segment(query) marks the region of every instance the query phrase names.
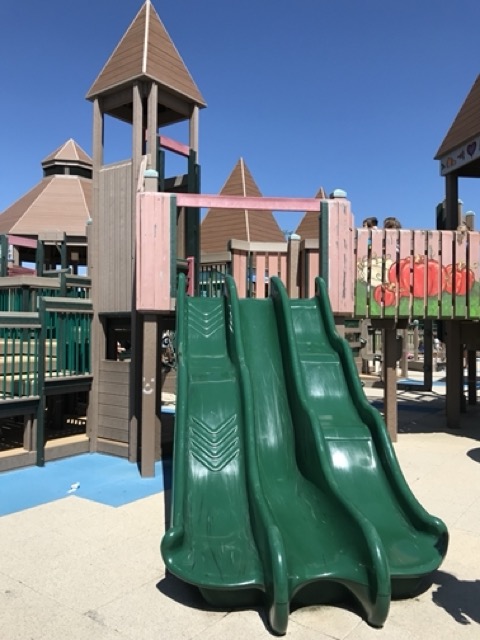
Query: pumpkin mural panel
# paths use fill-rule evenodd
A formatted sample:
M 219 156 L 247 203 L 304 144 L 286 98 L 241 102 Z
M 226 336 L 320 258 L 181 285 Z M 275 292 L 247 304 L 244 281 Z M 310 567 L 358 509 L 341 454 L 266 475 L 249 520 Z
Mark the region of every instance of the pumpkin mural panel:
M 357 264 L 357 278 L 356 289 L 363 304 L 357 304 L 357 309 L 366 306 L 364 300 L 366 291 L 369 302 L 370 317 L 383 317 L 391 315 L 385 311 L 398 305 L 398 317 L 425 316 L 425 307 L 435 317 L 439 316 L 439 302 L 450 307 L 453 298 L 456 302 L 456 306 L 467 308 L 467 296 L 480 289 L 473 270 L 464 263 L 450 264 L 442 266 L 438 260 L 424 255 L 410 256 L 393 261 L 388 258 L 366 255 Z

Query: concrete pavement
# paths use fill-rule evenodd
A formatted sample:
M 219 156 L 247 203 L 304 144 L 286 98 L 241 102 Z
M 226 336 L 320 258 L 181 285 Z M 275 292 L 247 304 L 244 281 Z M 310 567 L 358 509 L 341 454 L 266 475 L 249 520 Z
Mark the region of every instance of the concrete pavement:
M 271 637 L 262 610 L 226 611 L 213 610 L 204 603 L 197 590 L 165 574 L 159 548 L 168 510 L 169 490 L 115 507 L 84 498 L 74 493 L 52 502 L 0 517 L 0 637 L 5 640 L 187 640 L 198 638 L 205 640 L 265 639 Z M 292 612 L 286 637 L 293 640 L 362 640 L 479 639 L 480 633 L 480 414 L 477 408 L 470 408 L 462 429 L 454 432 L 445 430 L 442 392 L 420 394 L 400 393 L 399 434 L 395 449 L 406 477 L 414 493 L 428 511 L 440 517 L 447 523 L 451 538 L 449 552 L 430 589 L 417 598 L 392 602 L 389 616 L 383 630 L 371 629 L 361 618 L 358 611 L 344 606 L 327 606 L 303 608 Z M 378 401 L 382 390 L 366 389 L 367 397 Z M 0 475 L 0 496 L 7 485 Z

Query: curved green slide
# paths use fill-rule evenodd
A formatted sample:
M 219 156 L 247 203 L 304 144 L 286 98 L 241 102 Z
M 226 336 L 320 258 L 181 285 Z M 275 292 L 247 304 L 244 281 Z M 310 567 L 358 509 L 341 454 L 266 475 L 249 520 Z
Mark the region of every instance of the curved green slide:
M 272 279 L 272 297 L 266 300 L 238 299 L 233 279 L 227 277 L 226 294 L 222 299 L 189 298 L 184 295 L 184 281 L 180 278 L 177 305 L 177 349 L 178 371 L 171 526 L 162 540 L 161 550 L 167 569 L 180 578 L 199 587 L 206 600 L 217 606 L 252 606 L 263 600 L 268 609 L 270 627 L 276 634 L 286 633 L 290 605 L 331 603 L 353 594 L 370 624 L 381 627 L 387 617 L 391 595 L 409 595 L 417 589 L 419 581 L 438 567 L 446 550 L 448 536 L 444 524 L 428 515 L 412 496 L 401 473 L 380 415 L 367 403 L 347 344 L 337 335 L 323 283 L 318 281 L 319 295 L 311 300 L 289 300 L 279 279 Z

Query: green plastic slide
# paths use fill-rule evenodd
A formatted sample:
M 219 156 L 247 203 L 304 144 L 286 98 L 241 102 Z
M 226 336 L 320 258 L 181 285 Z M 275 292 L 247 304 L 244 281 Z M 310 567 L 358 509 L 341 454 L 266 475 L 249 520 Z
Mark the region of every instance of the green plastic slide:
M 233 279 L 227 277 L 225 297 L 218 299 L 185 297 L 182 277 L 177 304 L 177 348 L 178 372 L 171 526 L 160 545 L 167 569 L 183 580 L 198 586 L 208 602 L 219 607 L 253 606 L 263 601 L 268 608 L 270 626 L 276 634 L 286 633 L 290 606 L 338 602 L 353 594 L 370 625 L 383 626 L 392 596 L 405 597 L 418 592 L 426 579 L 440 564 L 447 549 L 448 535 L 445 524 L 427 514 L 412 495 L 402 475 L 380 414 L 367 403 L 348 344 L 337 335 L 323 281 L 317 281 L 318 295 L 311 300 L 289 300 L 279 279 L 273 278 L 269 300 L 238 299 Z

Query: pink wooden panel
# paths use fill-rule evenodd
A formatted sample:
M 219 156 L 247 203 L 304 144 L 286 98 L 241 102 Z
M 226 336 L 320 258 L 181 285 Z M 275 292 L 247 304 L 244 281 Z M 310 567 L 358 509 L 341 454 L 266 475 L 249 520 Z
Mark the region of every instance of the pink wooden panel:
M 469 235 L 468 260 L 468 267 L 473 273 L 475 281 L 473 287 L 469 293 L 468 300 L 469 309 L 468 314 L 470 318 L 476 319 L 480 318 L 480 237 L 480 233 L 476 232 L 471 232 Z
M 399 287 L 395 277 L 395 282 L 390 282 L 390 270 L 393 264 L 398 260 L 399 254 L 399 231 L 393 230 L 385 230 L 385 241 L 384 258 L 382 261 L 382 281 L 384 284 L 384 317 L 395 317 L 397 314 L 399 299 Z
M 265 275 L 266 259 L 265 254 L 261 254 L 257 253 L 256 256 L 256 298 L 265 298 Z
M 243 251 L 232 250 L 231 257 L 232 273 L 237 289 L 238 296 L 242 298 L 246 297 L 246 282 L 247 260 L 246 255 Z
M 452 265 L 451 268 L 453 268 L 454 256 L 453 258 L 454 236 L 454 231 L 441 231 L 442 266 L 446 268 Z M 441 304 L 441 316 L 444 318 L 449 318 L 453 316 L 453 309 L 452 298 L 450 294 L 444 291 L 442 295 Z
M 318 275 L 318 270 L 319 264 L 318 253 L 315 251 L 311 251 L 307 251 L 308 269 L 308 281 L 306 284 L 306 289 L 305 298 L 312 298 L 315 294 L 315 280 Z
M 271 278 L 273 276 L 279 276 L 279 255 L 277 254 L 269 254 L 268 257 L 268 278 Z
M 339 313 L 341 306 L 340 302 L 341 298 L 339 274 L 342 257 L 340 250 L 339 240 L 340 232 L 339 203 L 334 201 L 329 201 L 328 222 L 328 280 L 327 284 L 328 292 L 333 313 Z
M 417 317 L 424 317 L 427 304 L 427 269 L 428 271 L 426 241 L 427 239 L 425 231 L 414 231 L 413 246 L 413 252 L 414 256 L 413 263 L 413 278 L 412 282 L 413 292 L 413 315 Z
M 338 240 L 340 257 L 341 261 L 339 264 L 339 287 L 341 295 L 339 301 L 339 312 L 346 315 L 354 314 L 354 280 L 356 272 L 356 266 L 354 252 L 354 221 L 349 202 L 345 200 L 341 200 L 339 204 L 339 235 Z
M 285 254 L 280 254 L 279 257 L 279 262 L 280 264 L 279 269 L 280 273 L 279 274 L 282 281 L 286 286 L 287 278 L 287 255 Z
M 463 296 L 463 289 L 462 276 L 458 275 L 459 281 L 455 278 L 457 278 L 456 274 L 458 270 L 465 271 L 467 262 L 467 252 L 468 232 L 455 232 L 454 236 L 455 246 L 455 268 L 451 285 L 453 285 L 454 299 L 454 313 L 455 317 L 466 317 L 467 313 L 467 307 L 466 292 Z M 459 282 L 460 291 L 457 294 L 456 282 Z M 464 273 L 463 278 L 466 277 Z
M 369 252 L 369 243 L 370 231 L 365 228 L 361 228 L 355 231 L 357 232 L 355 253 L 356 271 L 354 275 L 355 283 L 355 307 L 354 311 L 356 316 L 361 317 L 367 317 L 369 312 L 368 307 L 368 274 Z
M 409 230 L 399 230 L 399 251 L 397 256 L 396 265 L 392 272 L 392 278 L 396 278 L 397 282 L 399 301 L 399 316 L 408 317 L 412 315 L 413 304 L 412 285 L 413 261 L 412 245 L 413 241 L 413 233 Z
M 383 284 L 383 262 L 384 258 L 383 249 L 383 243 L 384 231 L 380 230 L 372 230 L 371 235 L 370 272 L 370 276 L 368 284 L 369 305 L 371 310 L 371 317 L 383 317 L 383 313 L 385 293 L 381 287 L 380 294 L 375 301 L 374 297 L 376 289 Z M 377 306 L 371 301 L 380 302 L 380 311 L 376 312 Z
M 426 312 L 427 317 L 439 318 L 442 292 L 444 284 L 440 238 L 442 236 L 440 231 L 433 230 L 427 232 L 427 255 L 429 263 L 429 267 L 427 273 L 427 288 L 429 293 Z
M 170 288 L 170 218 L 171 196 L 167 195 L 158 198 L 158 194 L 141 193 L 137 195 L 136 238 L 136 282 L 137 310 L 142 311 L 149 311 L 170 310 L 171 305 Z

